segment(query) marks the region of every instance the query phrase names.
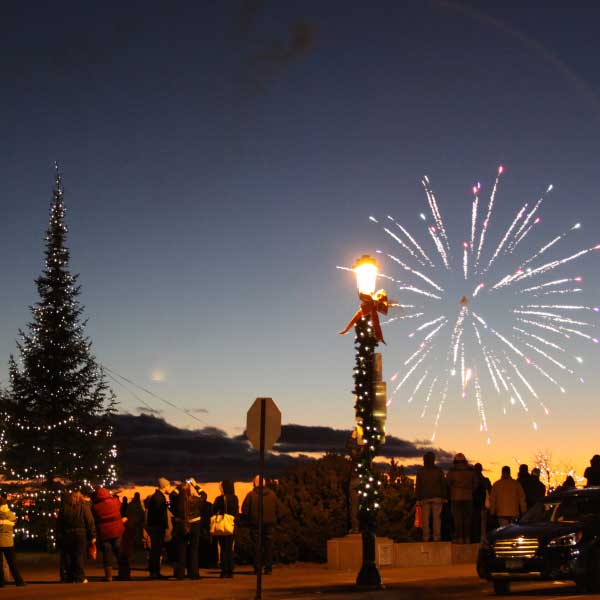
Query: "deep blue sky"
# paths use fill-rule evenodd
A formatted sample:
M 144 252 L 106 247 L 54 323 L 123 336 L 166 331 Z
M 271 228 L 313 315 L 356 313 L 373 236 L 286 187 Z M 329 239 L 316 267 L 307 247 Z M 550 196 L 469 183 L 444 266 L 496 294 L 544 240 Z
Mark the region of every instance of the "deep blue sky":
M 245 411 L 257 394 L 274 396 L 288 422 L 346 427 L 352 423 L 352 341 L 336 335 L 356 306 L 352 280 L 334 268 L 385 242 L 369 223 L 367 216 L 393 214 L 415 228 L 425 204 L 419 178 L 426 172 L 435 186 L 452 229 L 466 226 L 473 181 L 489 186 L 500 162 L 507 166 L 497 218 L 505 223 L 518 205 L 553 183 L 556 189 L 544 213 L 545 240 L 575 218 L 585 224 L 576 247 L 596 243 L 598 162 L 600 133 L 599 6 L 588 0 L 568 9 L 560 2 L 495 3 L 457 2 L 265 2 L 240 28 L 241 2 L 2 3 L 0 10 L 0 144 L 3 218 L 0 222 L 2 288 L 0 319 L 0 360 L 5 365 L 18 329 L 28 321 L 27 306 L 36 299 L 32 280 L 39 272 L 55 159 L 64 173 L 73 268 L 80 273 L 91 336 L 99 360 L 186 408 L 206 408 L 205 422 L 232 431 L 243 426 Z M 411 439 L 428 436 L 430 428 L 400 402 L 389 422 L 394 434 Z M 291 24 L 308 22 L 311 42 L 283 60 L 271 60 L 274 39 L 286 45 Z M 447 434 L 438 439 L 445 447 L 458 445 L 457 420 L 472 426 L 474 409 L 454 401 Z M 406 354 L 404 339 L 391 331 L 385 352 L 386 374 L 392 374 Z M 596 262 L 582 262 L 589 303 L 600 302 Z M 573 397 L 570 410 L 590 415 L 592 391 Z M 198 424 L 167 408 L 163 416 L 182 426 Z M 140 403 L 117 388 L 124 410 L 133 411 Z M 164 382 L 151 382 L 152 371 L 163 371 Z M 587 389 L 597 388 L 600 378 L 591 376 Z M 507 442 L 512 425 L 497 434 Z

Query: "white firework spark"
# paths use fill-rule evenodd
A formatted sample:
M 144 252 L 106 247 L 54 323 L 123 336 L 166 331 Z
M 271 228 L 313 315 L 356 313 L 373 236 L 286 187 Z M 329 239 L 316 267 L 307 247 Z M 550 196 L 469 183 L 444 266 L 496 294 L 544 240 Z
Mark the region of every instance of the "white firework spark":
M 578 222 L 563 232 L 540 243 L 541 209 L 553 186 L 547 186 L 536 201 L 523 203 L 502 232 L 491 226 L 501 219 L 495 214 L 504 167 L 499 167 L 485 206 L 481 207 L 483 194 L 481 183 L 473 185 L 469 228 L 461 245 L 451 243 L 439 205 L 428 177 L 422 179 L 428 211 L 420 213 L 417 225 L 426 227 L 426 239 L 422 242 L 393 216 L 387 215 L 387 226 L 374 216 L 369 219 L 381 227 L 395 251 L 376 251 L 394 267 L 400 270 L 402 280 L 389 275 L 383 276 L 394 285 L 389 294 L 396 297 L 404 312 L 385 321 L 384 325 L 413 323 L 407 339 L 413 346 L 392 379 L 394 386 L 393 396 L 402 395 L 411 405 L 422 401 L 421 418 L 432 418 L 434 441 L 445 403 L 458 396 L 475 403 L 479 420 L 479 428 L 490 444 L 489 402 L 494 400 L 504 413 L 518 406 L 527 414 L 532 428 L 537 431 L 541 425 L 536 413 L 540 407 L 544 415 L 550 414 L 540 387 L 548 382 L 565 394 L 566 386 L 583 380 L 575 374 L 582 359 L 571 347 L 577 340 L 600 344 L 593 319 L 585 319 L 600 309 L 570 300 L 570 296 L 582 292 L 582 277 L 562 273 L 575 261 L 600 248 L 599 244 L 553 257 L 566 238 L 582 228 Z M 437 409 L 432 412 L 430 406 L 437 401 Z

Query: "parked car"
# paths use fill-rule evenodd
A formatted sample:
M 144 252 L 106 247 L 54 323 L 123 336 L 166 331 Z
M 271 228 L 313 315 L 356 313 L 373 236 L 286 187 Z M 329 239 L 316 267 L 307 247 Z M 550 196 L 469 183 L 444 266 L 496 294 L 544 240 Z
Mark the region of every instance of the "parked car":
M 580 591 L 600 592 L 600 487 L 581 489 L 572 489 L 554 493 L 535 505 L 516 523 L 493 530 L 482 543 L 478 556 L 477 569 L 479 576 L 492 582 L 496 595 L 509 593 L 511 582 L 525 580 L 574 580 Z

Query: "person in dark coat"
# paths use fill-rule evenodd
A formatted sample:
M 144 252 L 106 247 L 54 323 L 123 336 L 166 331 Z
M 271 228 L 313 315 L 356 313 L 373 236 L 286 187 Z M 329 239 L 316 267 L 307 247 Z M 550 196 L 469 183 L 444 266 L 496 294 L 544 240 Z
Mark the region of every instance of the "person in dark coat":
M 130 563 L 136 545 L 141 547 L 141 542 L 145 516 L 144 510 L 141 504 L 139 493 L 136 493 L 132 501 L 127 503 L 126 507 L 127 509 L 125 515 L 121 512 L 124 519 L 125 530 L 122 537 L 121 546 L 121 551 Z M 123 508 L 123 503 L 120 507 Z
M 531 486 L 530 497 L 532 502 L 531 506 L 543 501 L 546 495 L 546 488 L 544 484 L 540 481 L 540 468 L 533 468 L 530 475 L 531 479 Z
M 250 533 L 255 549 L 254 566 L 255 574 L 261 568 L 261 564 L 264 564 L 264 573 L 268 575 L 272 573 L 273 557 L 273 539 L 274 529 L 280 517 L 281 513 L 280 503 L 273 490 L 266 486 L 266 481 L 263 487 L 263 514 L 262 545 L 262 556 L 258 555 L 259 502 L 259 501 L 259 476 L 254 477 L 253 488 L 246 496 L 242 505 L 242 514 L 244 522 L 250 526 Z
M 446 478 L 449 491 L 452 512 L 454 523 L 454 541 L 459 544 L 470 543 L 472 524 L 473 496 L 473 491 L 475 488 L 475 475 L 472 466 L 468 464 L 466 458 L 463 453 L 458 453 L 453 460 L 453 465 L 449 471 Z
M 475 477 L 475 487 L 473 491 L 473 518 L 472 541 L 477 543 L 486 536 L 488 510 L 486 506 L 486 497 L 489 501 L 489 496 L 492 486 L 491 481 L 483 475 L 483 469 L 481 463 L 476 463 L 473 468 Z
M 216 539 L 211 539 L 210 532 L 210 519 L 213 512 L 212 507 L 212 503 L 208 501 L 206 492 L 200 489 L 199 494 L 200 506 L 199 510 L 200 514 L 199 564 L 199 566 L 205 568 L 213 568 L 217 565 L 218 543 Z
M 93 496 L 92 511 L 95 521 L 98 539 L 103 558 L 103 564 L 105 576 L 105 581 L 112 581 L 113 577 L 112 572 L 113 554 L 118 563 L 118 576 L 120 580 L 130 580 L 130 569 L 127 557 L 121 550 L 121 541 L 125 528 L 120 512 L 121 504 L 118 498 L 114 498 L 106 488 L 97 487 Z
M 174 567 L 174 576 L 178 579 L 183 579 L 186 574 L 191 579 L 199 579 L 198 553 L 199 549 L 200 525 L 200 500 L 195 489 L 188 480 L 179 486 L 179 493 L 173 497 L 171 507 L 173 515 L 173 541 L 175 548 L 176 561 Z
M 594 455 L 590 461 L 590 466 L 585 469 L 584 476 L 587 480 L 586 487 L 600 486 L 600 455 Z
M 565 479 L 563 483 L 554 490 L 554 492 L 560 492 L 576 488 L 576 484 L 574 478 L 570 475 L 568 475 Z
M 16 559 L 14 547 L 14 527 L 16 520 L 16 516 L 10 509 L 8 505 L 7 500 L 4 496 L 0 496 L 0 587 L 4 587 L 5 583 L 4 576 L 4 572 L 2 555 L 6 561 L 16 586 L 21 587 L 25 585 L 16 563 Z
M 153 579 L 157 579 L 161 577 L 160 571 L 162 550 L 165 542 L 165 533 L 169 526 L 167 510 L 168 508 L 168 495 L 171 489 L 170 482 L 164 478 L 159 478 L 158 483 L 158 487 L 153 494 L 145 500 L 146 511 L 146 530 L 150 539 L 149 573 L 149 577 Z
M 536 503 L 536 499 L 539 495 L 539 491 L 537 486 L 529 472 L 527 464 L 520 464 L 517 479 L 524 491 L 526 499 L 527 511 Z
M 128 499 L 126 496 L 122 498 L 120 510 L 121 515 L 123 518 L 127 517 L 128 503 Z
M 81 583 L 87 583 L 83 564 L 87 545 L 96 542 L 96 530 L 94 520 L 88 503 L 84 501 L 83 495 L 78 491 L 64 494 L 56 521 L 56 538 L 61 557 L 61 566 L 64 571 L 62 575 L 64 582 Z
M 424 542 L 430 541 L 430 536 L 431 528 L 430 521 L 433 520 L 433 542 L 441 541 L 441 517 L 443 504 L 447 502 L 448 494 L 446 482 L 443 471 L 439 467 L 435 465 L 435 456 L 434 452 L 430 451 L 424 454 L 423 459 L 424 466 L 417 471 L 416 480 L 416 498 L 422 509 L 423 524 L 422 531 L 422 538 Z
M 233 481 L 227 480 L 222 480 L 221 487 L 222 494 L 216 498 L 213 507 L 213 515 L 221 515 L 228 514 L 233 515 L 237 520 L 239 513 L 239 500 L 235 494 Z M 232 578 L 234 569 L 233 543 L 234 539 L 234 535 L 227 535 L 223 536 L 218 536 L 218 541 L 220 549 L 221 578 Z

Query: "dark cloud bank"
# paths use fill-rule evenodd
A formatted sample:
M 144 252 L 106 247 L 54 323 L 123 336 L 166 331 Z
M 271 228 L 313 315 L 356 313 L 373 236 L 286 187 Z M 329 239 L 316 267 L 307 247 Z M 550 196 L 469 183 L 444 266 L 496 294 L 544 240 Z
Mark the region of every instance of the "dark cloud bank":
M 225 478 L 237 480 L 249 480 L 256 472 L 258 461 L 257 452 L 252 448 L 244 435 L 230 437 L 220 429 L 209 427 L 194 430 L 177 428 L 156 415 L 144 414 L 140 415 L 121 414 L 114 416 L 114 436 L 119 448 L 120 480 L 145 484 L 154 483 L 159 475 L 176 480 L 191 474 L 204 481 L 218 481 Z M 268 476 L 277 477 L 285 470 L 299 463 L 313 460 L 306 454 L 330 451 L 343 452 L 350 431 L 326 427 L 289 424 L 282 427 L 282 434 L 273 454 L 269 454 L 266 461 Z M 422 454 L 431 448 L 418 442 L 414 443 L 387 435 L 386 445 L 382 447 L 381 455 L 388 458 L 410 459 L 409 473 L 420 463 Z M 434 449 L 441 464 L 449 463 L 453 455 L 445 450 Z

